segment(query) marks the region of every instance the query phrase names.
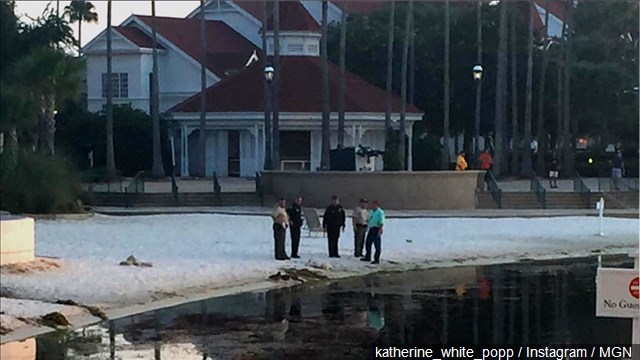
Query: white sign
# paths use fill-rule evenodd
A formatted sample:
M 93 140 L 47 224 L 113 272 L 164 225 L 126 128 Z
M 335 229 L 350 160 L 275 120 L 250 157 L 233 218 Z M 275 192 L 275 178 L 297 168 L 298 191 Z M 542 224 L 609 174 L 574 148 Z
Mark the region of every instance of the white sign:
M 640 317 L 639 282 L 639 269 L 598 268 L 597 272 L 596 283 L 596 316 L 603 317 L 637 318 Z

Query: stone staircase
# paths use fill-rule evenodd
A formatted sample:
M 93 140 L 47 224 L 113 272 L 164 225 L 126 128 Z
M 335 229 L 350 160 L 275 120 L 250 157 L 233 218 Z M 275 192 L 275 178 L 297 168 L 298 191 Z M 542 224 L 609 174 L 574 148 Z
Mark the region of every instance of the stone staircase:
M 91 205 L 96 206 L 121 207 L 172 207 L 176 206 L 193 207 L 220 207 L 243 206 L 260 206 L 260 199 L 256 193 L 246 192 L 228 193 L 222 192 L 219 197 L 212 193 L 179 193 L 177 202 L 171 193 L 141 193 L 137 194 L 119 193 L 96 193 L 90 194 L 92 200 Z
M 611 209 L 638 209 L 639 196 L 638 192 L 618 192 L 614 193 L 608 192 L 591 192 L 589 196 L 588 205 L 586 199 L 581 194 L 574 192 L 560 192 L 548 191 L 546 194 L 546 209 L 594 209 L 597 201 L 603 196 L 605 200 L 605 207 Z M 502 199 L 503 209 L 542 209 L 534 194 L 529 192 L 517 192 L 502 192 Z M 497 205 L 489 192 L 478 192 L 476 196 L 478 209 L 497 209 Z

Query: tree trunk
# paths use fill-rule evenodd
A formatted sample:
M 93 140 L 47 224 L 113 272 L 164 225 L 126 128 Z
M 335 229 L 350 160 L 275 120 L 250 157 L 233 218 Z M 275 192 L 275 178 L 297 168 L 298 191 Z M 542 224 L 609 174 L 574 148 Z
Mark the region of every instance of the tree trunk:
M 272 89 L 273 123 L 273 149 L 272 161 L 276 169 L 280 169 L 281 164 L 280 159 L 280 141 L 279 118 L 280 69 L 280 19 L 279 4 L 280 0 L 275 0 L 273 7 L 274 44 L 274 64 L 273 66 L 275 71 L 274 76 Z
M 113 126 L 113 93 L 112 70 L 112 27 L 111 23 L 112 15 L 112 0 L 107 1 L 107 40 L 107 91 L 106 114 L 106 148 L 107 178 L 109 180 L 113 180 L 116 176 L 116 169 L 114 149 Z
M 339 103 L 338 126 L 338 148 L 344 147 L 345 121 L 345 105 L 346 83 L 346 43 L 347 21 L 348 2 L 344 2 L 341 19 L 340 48 L 340 84 Z
M 161 150 L 160 137 L 159 103 L 158 67 L 157 48 L 156 18 L 155 15 L 155 0 L 151 0 L 152 12 L 151 24 L 152 30 L 152 47 L 153 51 L 152 56 L 153 60 L 152 71 L 152 87 L 153 91 L 151 102 L 152 100 L 152 111 L 153 135 L 153 155 L 152 176 L 155 178 L 161 178 L 165 175 L 163 167 Z
M 206 169 L 206 87 L 207 83 L 206 76 L 207 50 L 206 23 L 205 16 L 205 0 L 200 0 L 200 26 L 201 68 L 201 72 L 200 115 L 198 151 L 199 155 L 199 164 L 197 176 L 205 178 L 207 174 Z
M 528 36 L 527 43 L 527 63 L 526 84 L 525 107 L 524 139 L 523 160 L 521 172 L 521 177 L 530 177 L 532 174 L 532 153 L 531 149 L 532 135 L 532 86 L 533 76 L 532 72 L 533 68 L 533 55 L 534 17 L 535 5 L 533 0 L 529 0 Z
M 503 137 L 503 131 L 505 119 L 505 110 L 504 112 L 506 83 L 507 30 L 506 4 L 503 2 L 500 9 L 499 32 L 497 59 L 496 93 L 495 104 L 495 119 L 494 154 L 493 171 L 496 176 L 500 176 L 502 172 L 504 156 Z
M 550 42 L 550 38 L 548 34 L 549 10 L 550 1 L 546 0 L 545 21 L 544 25 L 545 29 L 543 44 L 541 64 L 538 89 L 539 90 L 537 106 L 538 107 L 537 122 L 537 131 L 536 131 L 539 144 L 538 154 L 536 164 L 536 171 L 539 175 L 545 173 L 545 164 L 544 160 L 549 145 L 547 137 L 544 130 L 545 117 L 544 112 L 545 98 L 544 100 L 546 81 L 546 73 L 549 60 L 548 53 Z
M 402 101 L 400 115 L 399 163 L 401 164 L 401 170 L 407 170 L 406 157 L 406 114 L 407 92 L 407 77 L 408 57 L 413 7 L 413 1 L 410 0 L 408 6 L 405 22 L 405 30 L 403 44 L 403 49 L 401 73 L 401 97 Z
M 449 72 L 450 64 L 450 7 L 449 0 L 445 0 L 445 7 L 444 50 L 444 110 L 443 133 L 443 142 L 444 148 L 442 152 L 442 167 L 445 171 L 449 169 L 450 159 L 449 155 L 450 149 L 450 138 L 449 134 L 450 122 L 449 116 L 450 106 L 450 76 Z
M 395 2 L 391 2 L 391 6 L 390 13 L 388 33 L 387 54 L 387 63 L 386 86 L 387 102 L 385 116 L 385 150 L 390 149 L 390 139 L 392 126 L 391 124 L 392 102 L 392 93 L 393 71 L 393 46 L 394 38 L 395 6 Z
M 328 61 L 327 43 L 328 31 L 328 0 L 322 0 L 322 36 L 321 40 L 322 70 L 322 138 L 321 168 L 324 170 L 330 170 L 330 141 L 331 137 L 330 130 L 330 111 Z
M 519 162 L 521 153 L 519 132 L 518 111 L 518 97 L 517 74 L 517 46 L 516 38 L 517 32 L 516 23 L 517 3 L 513 3 L 511 10 L 510 32 L 511 70 L 511 95 L 512 115 L 511 113 L 512 128 L 511 145 L 512 143 L 511 156 L 511 174 L 516 177 L 520 170 Z
M 41 111 L 40 130 L 39 141 L 40 139 L 39 148 L 40 152 L 49 156 L 53 156 L 55 152 L 55 94 L 48 94 L 41 97 Z
M 562 85 L 563 71 L 564 44 L 564 40 L 560 44 L 561 47 L 556 66 L 557 66 L 557 91 L 556 95 L 557 99 L 556 112 L 556 128 L 555 151 L 557 159 L 560 164 L 561 168 L 563 168 L 561 152 L 564 141 L 563 139 L 562 102 Z M 566 29 L 564 24 L 562 33 L 565 34 Z
M 82 34 L 81 30 L 82 26 L 82 20 L 79 20 L 78 23 L 78 55 L 80 58 L 81 54 L 81 47 L 82 49 L 81 40 Z
M 409 50 L 409 61 L 408 96 L 408 100 L 410 105 L 415 105 L 415 31 L 415 20 L 413 12 L 412 13 L 411 30 Z
M 270 94 L 271 91 L 269 82 L 265 79 L 263 84 L 264 100 L 264 133 L 265 139 L 264 150 L 264 170 L 272 170 L 272 137 L 271 114 L 271 103 L 272 105 Z M 263 61 L 263 68 L 266 68 L 269 64 L 268 55 L 267 34 L 268 11 L 267 8 L 267 0 L 262 0 L 262 7 L 263 14 L 262 23 L 262 39 Z
M 476 80 L 475 116 L 474 129 L 474 140 L 475 144 L 474 148 L 473 157 L 476 168 L 479 168 L 479 162 L 478 158 L 480 153 L 479 143 L 480 135 L 481 109 L 481 97 L 482 91 L 481 80 Z M 477 49 L 476 64 L 481 65 L 482 63 L 482 1 L 478 1 L 477 4 Z M 485 148 L 487 147 L 485 143 Z
M 571 104 L 570 93 L 570 86 L 572 59 L 572 33 L 573 1 L 567 1 L 567 13 L 566 40 L 566 48 L 564 66 L 564 82 L 563 89 L 564 93 L 563 100 L 563 115 L 565 139 L 566 139 L 564 148 L 565 160 L 565 166 L 564 168 L 566 176 L 570 177 L 574 175 L 575 171 L 575 142 L 577 135 L 577 123 L 572 123 L 570 109 Z

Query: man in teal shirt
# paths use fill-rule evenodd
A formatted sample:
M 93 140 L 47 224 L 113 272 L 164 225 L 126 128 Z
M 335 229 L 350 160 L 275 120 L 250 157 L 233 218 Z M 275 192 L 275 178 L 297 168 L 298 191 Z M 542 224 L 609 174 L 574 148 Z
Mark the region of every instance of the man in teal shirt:
M 378 200 L 374 200 L 372 203 L 373 210 L 369 213 L 369 221 L 368 225 L 369 229 L 366 241 L 366 254 L 360 261 L 369 261 L 373 264 L 379 264 L 381 249 L 381 239 L 385 218 L 384 211 L 380 208 Z M 375 252 L 373 261 L 371 261 L 371 249 L 372 245 L 375 247 Z

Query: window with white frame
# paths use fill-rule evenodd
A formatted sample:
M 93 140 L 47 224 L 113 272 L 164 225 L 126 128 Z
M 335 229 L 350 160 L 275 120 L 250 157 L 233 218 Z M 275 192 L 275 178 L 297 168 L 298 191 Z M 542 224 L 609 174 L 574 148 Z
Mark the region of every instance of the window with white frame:
M 218 9 L 225 10 L 232 9 L 232 6 L 230 5 L 225 1 L 213 1 L 210 6 L 213 9 Z
M 316 44 L 309 44 L 307 48 L 309 53 L 315 55 L 319 54 L 318 53 L 318 45 Z
M 128 98 L 129 95 L 128 90 L 128 73 L 111 73 L 111 79 L 113 91 L 113 98 Z M 102 97 L 106 98 L 108 94 L 107 83 L 108 78 L 107 73 L 102 73 Z

